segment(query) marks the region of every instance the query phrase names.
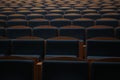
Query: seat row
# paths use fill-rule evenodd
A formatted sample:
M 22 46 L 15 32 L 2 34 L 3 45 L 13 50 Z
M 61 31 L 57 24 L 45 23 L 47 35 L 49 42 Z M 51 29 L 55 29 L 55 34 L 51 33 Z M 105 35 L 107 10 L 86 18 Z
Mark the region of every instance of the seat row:
M 19 37 L 26 36 L 33 36 L 40 37 L 44 39 L 46 39 L 59 36 L 67 36 L 76 38 L 80 40 L 86 40 L 90 38 L 97 37 L 115 37 L 120 39 L 120 27 L 112 28 L 114 27 L 100 25 L 96 26 L 93 26 L 86 28 L 79 26 L 73 26 L 75 25 L 70 26 L 66 26 L 59 28 L 53 26 L 49 26 L 45 25 L 47 26 L 40 26 L 32 28 L 27 26 L 15 26 L 6 28 L 0 27 L 0 36 L 4 36 L 10 39 L 15 39 Z
M 29 26 L 34 27 L 44 25 L 50 25 L 54 26 L 59 27 L 70 25 L 74 25 L 79 26 L 88 27 L 96 25 L 104 25 L 109 26 L 116 27 L 120 25 L 120 21 L 116 19 L 110 18 L 102 18 L 95 20 L 87 18 L 80 18 L 72 20 L 64 18 L 58 18 L 50 20 L 42 18 L 37 18 L 35 19 L 28 20 L 24 19 L 12 19 L 7 21 L 5 20 L 0 20 L 0 26 L 4 26 L 2 27 L 7 26 L 5 27 L 15 26 L 22 26 L 20 25 L 25 26 Z
M 62 6 L 64 7 L 60 6 L 62 7 L 56 7 L 52 6 L 48 7 L 50 6 L 44 7 L 30 7 L 32 8 L 22 7 L 15 8 L 13 7 L 8 7 L 0 6 L 0 11 L 15 11 L 13 12 L 26 11 L 33 12 L 37 10 L 43 10 L 47 12 L 51 11 L 52 10 L 60 10 L 64 12 L 67 12 L 71 10 L 71 11 L 75 11 L 74 10 L 78 13 L 82 12 L 80 13 L 82 13 L 87 10 L 94 10 L 95 13 L 98 13 L 96 12 L 101 13 L 105 10 L 108 11 L 106 10 L 111 10 L 112 13 L 112 11 L 115 12 L 119 12 L 120 7 L 119 9 L 119 7 L 111 6 L 113 5 L 109 6 L 106 6 L 101 8 L 101 7 L 94 6 L 90 7 L 80 6 L 71 7 L 67 6 L 66 7 Z
M 110 8 L 106 9 L 97 10 L 95 9 L 89 9 L 82 7 L 84 8 L 80 7 L 81 8 L 77 7 L 79 9 L 74 9 L 68 8 L 70 9 L 63 9 L 65 8 L 61 9 L 57 9 L 53 8 L 53 10 L 51 7 L 47 9 L 37 8 L 33 8 L 33 10 L 29 10 L 22 8 L 20 9 L 22 10 L 13 11 L 15 10 L 9 10 L 9 8 L 6 8 L 6 10 L 0 10 L 1 11 L 0 14 L 10 15 L 11 14 L 16 14 L 14 13 L 26 15 L 33 13 L 37 13 L 40 14 L 45 15 L 49 13 L 53 13 L 64 14 L 70 13 L 83 14 L 81 15 L 88 13 L 97 13 L 103 15 L 101 14 L 110 13 L 118 13 L 119 14 L 120 13 L 120 9 L 115 10 L 113 9 L 108 9 Z
M 100 79 L 105 80 L 119 79 L 119 74 L 118 74 L 120 71 L 120 62 L 116 62 L 112 61 L 114 62 L 100 61 L 94 61 L 90 63 L 89 63 L 85 61 L 72 62 L 58 61 L 45 61 L 43 64 L 43 68 L 41 69 L 43 69 L 42 73 L 43 75 L 42 80 L 57 80 L 55 79 L 60 80 L 102 80 Z
M 60 13 L 64 13 L 62 12 L 58 12 L 60 11 L 56 12 L 58 11 L 54 12 L 55 10 L 52 12 L 54 13 L 49 13 L 44 15 L 36 13 L 28 14 L 29 15 L 19 14 L 12 14 L 8 12 L 8 14 L 11 14 L 9 15 L 4 15 L 7 13 L 1 14 L 0 15 L 0 19 L 4 20 L 17 19 L 24 19 L 29 20 L 37 18 L 44 18 L 50 20 L 58 18 L 64 18 L 72 20 L 80 18 L 89 18 L 94 20 L 102 18 L 111 18 L 119 20 L 120 18 L 120 14 L 116 13 L 107 13 L 100 15 L 102 14 L 96 13 L 87 13 L 83 14 L 73 13 L 72 12 L 65 14 L 58 14 Z M 24 13 L 23 11 L 22 13 Z
M 94 0 L 88 1 L 90 0 L 81 1 L 77 0 L 73 1 L 64 0 L 66 1 L 60 0 L 56 0 L 58 1 L 52 0 L 44 0 L 46 1 L 40 0 L 34 1 L 30 0 L 24 1 L 19 1 L 17 2 L 13 0 L 12 2 L 12 0 L 5 2 L 5 0 L 1 1 L 0 2 L 1 3 L 3 3 L 0 5 L 11 6 L 15 6 L 13 5 L 22 6 L 29 5 L 29 7 L 34 6 L 42 6 L 57 5 L 61 5 L 59 6 L 63 5 L 64 7 L 64 5 L 71 6 L 75 6 L 76 4 L 80 5 L 79 4 L 87 6 L 91 6 L 94 5 L 99 6 L 97 5 L 102 6 L 106 6 L 106 4 L 109 5 L 113 5 L 118 7 L 120 2 L 117 0 L 113 0 L 111 3 L 111 0 L 106 1 L 104 0 L 101 1 L 97 0 L 96 1 Z
M 47 80 L 80 80 L 103 80 L 110 79 L 108 80 L 115 79 L 120 79 L 119 74 L 118 74 L 120 71 L 120 59 L 116 59 L 100 60 L 96 60 L 91 62 L 85 61 L 45 61 L 37 67 L 41 69 L 36 69 L 36 64 L 34 60 L 14 59 L 16 60 L 9 59 L 5 58 L 7 59 L 0 59 L 0 70 L 1 80 L 9 80 L 7 79 L 14 80 Z M 40 75 L 38 74 L 39 72 L 40 74 Z M 35 76 L 38 75 L 40 76 Z
M 96 59 L 113 58 L 119 58 L 120 56 L 120 48 L 119 50 L 120 44 L 120 40 L 119 40 L 115 38 L 105 37 L 103 38 L 99 37 L 91 39 L 88 39 L 86 42 L 86 46 L 82 45 L 84 44 L 82 40 L 79 40 L 75 38 L 62 36 L 58 37 L 50 38 L 46 40 L 36 37 L 22 37 L 15 39 L 9 39 L 1 38 L 0 41 L 0 55 L 3 56 L 17 56 L 34 59 L 35 57 L 38 61 L 47 60 L 77 60 L 82 59 L 89 60 Z
M 12 5 L 14 6 L 10 5 L 12 6 L 0 5 L 0 10 L 11 10 L 15 11 L 20 10 L 29 10 L 33 11 L 35 8 L 38 9 L 51 10 L 55 9 L 66 10 L 73 9 L 82 10 L 89 9 L 93 9 L 98 11 L 102 9 L 111 9 L 116 10 L 120 9 L 120 7 L 119 3 L 115 5 L 111 4 L 106 4 L 102 5 L 101 3 L 101 6 L 97 6 L 100 4 L 97 5 L 97 4 L 98 3 L 85 5 L 81 4 L 77 3 L 79 4 L 76 3 L 75 5 L 69 5 L 64 4 L 62 5 L 63 4 L 59 5 L 52 4 L 44 5 L 37 3 L 39 4 L 37 4 L 33 6 L 31 5 L 33 4 L 27 5 L 22 5 L 24 6 L 16 5 Z

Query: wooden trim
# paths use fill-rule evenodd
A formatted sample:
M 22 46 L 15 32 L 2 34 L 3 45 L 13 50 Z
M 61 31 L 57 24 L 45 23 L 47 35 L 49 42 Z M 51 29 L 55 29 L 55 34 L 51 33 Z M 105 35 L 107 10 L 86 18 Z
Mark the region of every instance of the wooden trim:
M 36 64 L 37 70 L 36 72 L 38 73 L 36 74 L 37 80 L 42 80 L 42 62 L 39 62 Z
M 100 59 L 90 59 L 87 61 L 92 62 L 120 62 L 120 58 L 104 58 Z
M 73 60 L 77 61 L 82 59 L 81 58 L 71 57 L 55 57 L 47 58 L 46 56 L 45 60 L 64 60 L 75 61 Z
M 79 42 L 79 49 L 78 58 L 80 59 L 84 59 L 84 50 L 83 46 L 84 42 Z

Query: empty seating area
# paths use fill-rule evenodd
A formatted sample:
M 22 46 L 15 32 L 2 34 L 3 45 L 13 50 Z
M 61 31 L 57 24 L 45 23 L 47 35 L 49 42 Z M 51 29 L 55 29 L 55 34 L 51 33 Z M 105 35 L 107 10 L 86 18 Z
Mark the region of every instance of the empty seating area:
M 108 80 L 119 79 L 120 65 L 120 0 L 0 0 L 0 80 Z
M 118 33 L 120 32 L 117 30 L 120 25 L 120 1 L 118 0 L 112 0 L 114 1 L 108 0 L 83 0 L 85 1 L 79 0 L 35 0 L 25 0 L 27 1 L 21 0 L 17 0 L 19 1 L 13 0 L 1 0 L 0 3 L 0 27 L 4 27 L 1 30 L 5 32 L 1 34 L 3 35 L 1 36 L 5 36 L 11 39 L 14 39 L 20 36 L 35 36 L 40 37 L 45 39 L 63 35 L 64 36 L 74 35 L 72 37 L 84 40 L 85 42 L 88 38 L 95 37 L 95 36 L 89 36 L 92 35 L 88 33 L 92 33 L 95 34 L 97 33 L 93 31 L 91 27 L 95 26 L 97 27 L 98 25 L 101 30 L 100 31 L 100 36 L 99 35 L 95 35 L 98 37 L 107 37 L 103 35 L 101 34 L 105 34 L 103 30 L 107 33 L 105 29 L 109 29 L 107 28 L 102 29 L 103 27 L 101 26 L 105 26 L 112 27 L 110 28 L 114 30 L 112 31 L 111 29 L 112 36 L 111 34 L 107 36 L 114 37 L 118 38 L 119 37 Z M 83 27 L 84 29 L 84 31 L 76 35 L 79 36 L 80 34 L 80 37 L 75 37 L 77 36 L 73 34 L 74 29 L 74 27 L 73 26 Z M 45 27 L 45 28 L 49 30 L 50 29 L 44 26 L 46 26 L 46 25 L 55 27 L 56 29 L 55 33 L 52 33 L 51 33 L 53 28 L 50 28 L 51 31 L 45 31 L 45 32 L 43 30 L 42 28 L 35 28 L 38 27 Z M 70 31 L 69 35 L 66 32 L 64 35 L 63 27 L 65 26 L 72 26 L 73 28 L 72 28 L 67 27 L 72 30 Z M 20 34 L 19 32 L 18 29 L 12 30 L 16 27 L 12 27 L 15 26 L 17 27 L 15 28 L 21 28 Z M 25 26 L 30 28 L 20 27 L 18 26 Z M 25 30 L 27 29 L 31 30 L 27 33 L 25 32 L 29 30 Z M 45 35 L 49 33 L 47 32 L 50 32 L 51 35 Z M 14 34 L 15 31 L 18 32 L 17 34 Z M 51 34 L 54 34 L 54 36 L 50 36 L 52 35 Z M 44 35 L 46 36 L 43 36 L 44 33 L 46 34 Z M 39 32 L 40 34 L 36 33 Z M 88 29 L 91 28 L 91 30 Z
M 1 57 L 0 60 L 0 65 L 1 63 L 0 70 L 1 80 L 10 80 L 8 79 L 17 80 L 15 79 L 20 80 L 57 80 L 55 79 L 62 80 L 95 80 L 99 80 L 104 79 L 102 80 L 111 79 L 120 79 L 119 76 L 120 68 L 120 59 L 118 58 L 104 59 L 100 59 L 88 61 L 82 61 L 84 60 L 78 61 L 71 61 L 53 60 L 49 60 L 43 61 L 43 63 L 38 62 L 37 63 L 35 59 L 26 58 L 28 59 L 21 57 Z

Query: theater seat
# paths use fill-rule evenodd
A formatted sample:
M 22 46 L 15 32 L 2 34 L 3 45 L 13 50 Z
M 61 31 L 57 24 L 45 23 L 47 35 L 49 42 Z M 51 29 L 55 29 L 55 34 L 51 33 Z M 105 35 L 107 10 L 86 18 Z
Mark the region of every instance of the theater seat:
M 87 53 L 86 58 L 89 59 L 97 59 L 112 58 L 119 58 L 120 57 L 119 53 L 120 51 L 119 46 L 120 48 L 120 41 L 118 39 L 109 37 L 95 37 L 97 38 L 92 38 L 87 40 L 87 48 L 86 49 Z
M 71 25 L 71 21 L 69 19 L 61 18 L 56 18 L 58 19 L 54 19 L 50 21 L 50 22 L 52 26 L 61 27 L 69 25 Z
M 43 76 L 42 74 L 42 80 L 88 80 L 88 63 L 85 61 L 44 61 L 43 63 L 42 72 Z
M 116 27 L 115 30 L 115 37 L 119 39 L 120 39 L 120 27 Z
M 40 38 L 48 39 L 49 38 L 58 36 L 58 31 L 57 27 L 46 25 L 45 27 L 44 25 L 42 26 L 34 27 L 33 30 L 33 36 L 42 37 Z
M 5 28 L 1 26 L 0 29 L 0 36 L 5 36 Z
M 37 18 L 29 20 L 29 26 L 34 27 L 44 25 L 49 25 L 49 21 L 46 19 L 40 18 Z
M 94 20 L 87 18 L 80 18 L 78 19 L 74 19 L 73 21 L 73 25 L 86 27 L 94 26 L 95 24 Z
M 80 58 L 81 60 L 83 57 L 83 50 L 82 45 L 83 47 L 83 41 L 81 40 L 76 39 L 76 38 L 64 36 L 60 36 L 58 37 L 48 38 L 46 41 L 46 50 L 45 57 L 46 61 L 48 59 L 54 59 L 52 60 L 59 58 L 63 59 L 68 58 L 70 58 L 76 60 Z
M 24 36 L 31 36 L 32 35 L 32 31 L 30 27 L 26 26 L 12 26 L 7 28 L 6 29 L 6 36 L 11 39 L 13 39 Z
M 85 38 L 85 28 L 84 27 L 71 25 L 72 26 L 64 26 L 60 28 L 60 36 L 67 36 L 72 37 L 82 40 L 86 39 Z
M 1 26 L 5 27 L 6 25 L 6 21 L 2 19 L 0 19 L 0 28 Z
M 27 26 L 27 20 L 25 19 L 12 19 L 7 21 L 7 25 L 8 27 L 13 26 Z
M 119 69 L 120 65 L 120 61 L 116 61 L 116 63 L 112 58 L 111 60 L 113 61 L 95 61 L 91 63 L 91 80 L 107 80 L 120 79 L 118 72 L 119 74 L 120 71 L 120 67 Z
M 3 56 L 10 55 L 11 51 L 11 40 L 6 37 L 4 37 L 0 36 L 0 56 Z
M 20 37 L 16 39 L 12 40 L 12 52 L 11 56 L 17 56 L 29 58 L 35 58 L 39 60 L 41 60 L 44 52 L 44 40 L 38 37 L 30 36 L 23 36 L 25 37 Z
M 87 40 L 88 38 L 99 37 L 114 37 L 114 28 L 110 26 L 98 25 L 94 26 L 93 26 L 86 28 L 86 33 L 87 31 L 86 36 Z
M 101 18 L 96 20 L 96 25 L 104 25 L 108 26 L 117 27 L 119 23 L 120 22 L 116 19 L 112 18 Z
M 6 59 L 0 59 L 0 66 L 1 64 L 0 69 L 0 77 L 1 75 L 0 80 L 34 80 L 34 71 L 35 73 L 34 69 L 35 71 L 34 67 L 35 63 L 33 60 L 19 60 L 15 59 L 17 60 L 14 60 L 10 59 L 12 60 Z

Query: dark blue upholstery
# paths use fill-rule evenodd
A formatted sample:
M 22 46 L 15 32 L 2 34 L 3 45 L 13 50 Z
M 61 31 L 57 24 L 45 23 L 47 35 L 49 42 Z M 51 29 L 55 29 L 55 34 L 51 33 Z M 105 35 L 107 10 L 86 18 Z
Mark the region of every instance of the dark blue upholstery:
M 96 25 L 104 25 L 108 26 L 117 27 L 119 23 L 120 22 L 116 19 L 112 18 L 101 18 L 96 20 Z
M 97 11 L 101 10 L 101 7 L 99 6 L 89 6 L 89 9 L 93 9 Z
M 60 30 L 60 36 L 67 36 L 72 37 L 83 40 L 85 39 L 85 28 L 83 27 L 76 26 L 78 27 L 74 26 L 71 26 L 73 27 L 69 26 L 67 27 L 61 27 Z
M 2 19 L 2 21 L 0 18 L 0 26 L 5 27 L 6 25 L 6 21 Z
M 101 26 L 98 26 L 94 27 L 90 27 L 86 29 L 87 33 L 87 38 L 100 37 L 114 37 L 114 28 L 113 27 Z
M 0 20 L 7 20 L 7 15 L 1 14 L 0 15 Z
M 27 15 L 31 13 L 31 11 L 27 10 L 19 10 L 15 12 L 18 14 L 22 14 Z
M 81 15 L 76 13 L 66 13 L 68 14 L 64 14 L 64 18 L 72 20 L 74 19 L 81 18 Z
M 115 37 L 120 39 L 120 27 L 116 27 L 115 30 Z
M 81 11 L 82 14 L 91 13 L 97 13 L 97 11 L 93 9 L 86 9 Z
M 59 19 L 54 19 L 50 21 L 50 22 L 52 26 L 61 27 L 69 25 L 71 25 L 71 21 L 68 19 L 61 18 Z
M 28 20 L 34 19 L 37 18 L 43 18 L 43 15 L 41 14 L 36 14 L 30 13 L 32 14 L 29 14 L 26 16 Z
M 46 19 L 31 19 L 29 22 L 29 26 L 34 27 L 44 25 L 49 25 L 49 21 Z
M 75 6 L 75 9 L 80 10 L 80 11 L 88 8 L 85 6 Z
M 32 33 L 31 28 L 28 27 L 24 28 L 26 27 L 22 28 L 17 28 L 17 25 L 16 28 L 11 28 L 13 27 L 9 28 L 6 28 L 6 36 L 9 38 L 13 39 L 24 36 L 31 36 Z
M 68 39 L 64 40 L 61 40 L 57 39 L 59 40 L 49 39 L 46 41 L 46 52 L 45 56 L 46 58 L 49 57 L 47 58 L 58 57 L 70 57 L 77 58 L 79 55 L 79 40 L 66 40 Z M 80 42 L 82 42 L 81 40 Z
M 105 18 L 109 18 L 120 19 L 120 14 L 116 13 L 105 13 L 107 14 L 103 14 L 102 17 Z
M 30 57 L 34 57 L 39 59 L 40 57 L 40 60 L 42 56 L 44 51 L 44 41 L 41 39 L 34 39 L 32 40 L 33 39 L 29 40 L 22 39 L 24 40 L 20 39 L 14 39 L 12 42 L 13 47 L 12 48 L 12 56 L 17 56 Z
M 96 20 L 97 19 L 101 18 L 101 14 L 97 13 L 87 13 L 83 15 L 84 18 L 88 18 Z
M 46 14 L 45 17 L 46 19 L 50 20 L 58 18 L 62 18 L 62 15 L 61 14 L 49 13 L 51 14 Z
M 85 61 L 44 61 L 43 64 L 42 72 L 43 76 L 42 74 L 42 80 L 88 80 L 88 63 Z
M 16 12 L 12 11 L 1 11 L 0 13 L 3 14 L 7 15 L 14 14 Z
M 68 9 L 70 10 L 65 10 L 65 14 L 67 14 L 74 13 L 72 14 L 76 13 L 74 14 L 80 14 L 80 10 L 74 9 Z
M 8 39 L 0 39 L 0 56 L 7 55 L 9 55 L 11 51 L 11 41 Z
M 7 21 L 7 25 L 8 27 L 11 26 L 17 26 L 22 25 L 23 26 L 27 26 L 27 20 L 23 19 L 12 19 Z
M 46 13 L 47 15 L 47 11 L 45 10 L 34 10 L 32 13 L 45 15 Z
M 0 60 L 0 80 L 34 80 L 34 61 L 30 60 Z
M 5 29 L 2 27 L 0 27 L 0 36 L 5 36 Z
M 92 63 L 91 72 L 91 80 L 116 80 L 120 79 L 120 74 L 119 76 L 120 68 L 120 62 L 94 62 Z
M 21 14 L 12 14 L 8 16 L 8 20 L 13 19 L 25 19 L 25 15 Z
M 99 11 L 100 14 L 111 13 L 115 13 L 116 11 L 117 10 L 109 9 L 104 9 L 104 8 L 100 10 Z
M 47 26 L 49 27 L 42 26 L 40 27 L 34 27 L 33 30 L 33 36 L 35 36 L 40 37 L 45 39 L 58 36 L 58 29 L 55 27 L 51 27 Z
M 56 9 L 57 8 L 50 6 L 48 6 L 43 9 L 47 11 L 48 11 Z
M 81 18 L 73 20 L 73 25 L 81 26 L 86 27 L 94 26 L 95 22 L 94 24 L 94 20 L 87 18 Z
M 93 58 L 107 58 L 116 57 L 120 57 L 120 53 L 119 55 L 120 51 L 120 48 L 119 50 L 120 46 L 120 41 L 118 40 L 87 40 L 87 57 L 88 59 Z

